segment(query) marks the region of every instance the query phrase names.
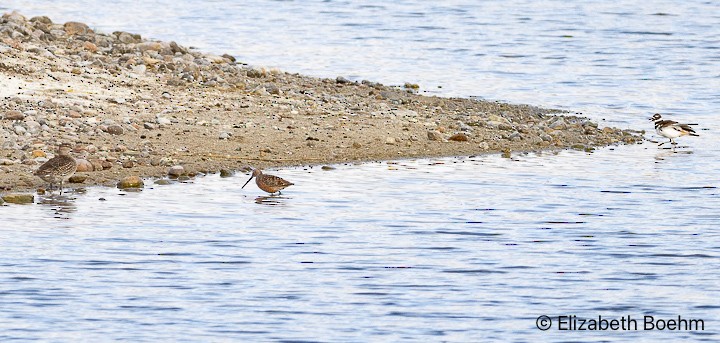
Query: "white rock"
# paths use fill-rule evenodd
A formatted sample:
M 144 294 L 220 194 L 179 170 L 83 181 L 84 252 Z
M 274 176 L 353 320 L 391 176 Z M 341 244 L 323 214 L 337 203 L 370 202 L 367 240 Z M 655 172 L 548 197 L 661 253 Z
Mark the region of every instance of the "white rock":
M 24 135 L 27 131 L 24 127 L 20 126 L 15 126 L 14 128 L 14 132 L 18 135 Z

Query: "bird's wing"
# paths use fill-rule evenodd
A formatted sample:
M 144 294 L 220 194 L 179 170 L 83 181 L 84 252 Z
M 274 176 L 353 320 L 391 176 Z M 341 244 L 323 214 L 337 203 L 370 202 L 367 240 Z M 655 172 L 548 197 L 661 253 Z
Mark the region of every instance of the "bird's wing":
M 680 129 L 691 133 L 695 133 L 695 130 L 687 124 L 681 124 L 677 125 Z

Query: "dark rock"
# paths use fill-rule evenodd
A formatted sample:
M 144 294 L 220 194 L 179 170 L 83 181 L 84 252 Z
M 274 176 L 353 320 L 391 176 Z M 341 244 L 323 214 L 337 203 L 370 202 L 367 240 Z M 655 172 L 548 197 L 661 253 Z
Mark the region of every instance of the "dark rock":
M 221 169 L 220 172 L 220 177 L 226 178 L 224 177 L 229 177 L 233 176 L 234 173 L 230 170 L 226 169 Z

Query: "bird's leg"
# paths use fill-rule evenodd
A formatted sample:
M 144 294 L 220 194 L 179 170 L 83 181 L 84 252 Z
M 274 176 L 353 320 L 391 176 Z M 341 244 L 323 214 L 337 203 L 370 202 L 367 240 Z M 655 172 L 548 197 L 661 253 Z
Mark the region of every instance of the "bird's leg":
M 61 180 L 60 183 L 60 191 L 59 195 L 62 195 L 63 191 L 63 180 Z
M 672 145 L 676 145 L 679 144 L 675 142 L 673 138 L 670 139 Z

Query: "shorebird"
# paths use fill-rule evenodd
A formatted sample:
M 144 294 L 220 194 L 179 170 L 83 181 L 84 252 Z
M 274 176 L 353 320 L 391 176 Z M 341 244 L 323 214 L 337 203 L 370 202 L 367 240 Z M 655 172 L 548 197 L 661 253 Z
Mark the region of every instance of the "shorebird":
M 694 130 L 689 124 L 681 124 L 677 122 L 670 120 L 662 120 L 661 114 L 657 113 L 648 120 L 655 121 L 655 128 L 657 133 L 662 136 L 669 139 L 672 145 L 678 144 L 673 140 L 676 138 L 687 135 L 694 136 L 699 136 Z M 664 144 L 668 142 L 662 142 L 659 146 Z
M 240 189 L 244 188 L 254 177 L 256 179 L 256 183 L 258 187 L 262 190 L 271 194 L 278 193 L 279 195 L 281 190 L 294 184 L 281 178 L 276 176 L 265 174 L 264 175 L 260 169 L 253 169 L 252 175 L 248 180 Z
M 34 175 L 39 177 L 45 181 L 50 183 L 50 189 L 55 183 L 60 183 L 60 194 L 62 194 L 64 180 L 72 176 L 76 172 L 77 166 L 76 160 L 70 155 L 71 145 L 67 143 L 63 143 L 58 147 L 57 155 L 40 166 Z

